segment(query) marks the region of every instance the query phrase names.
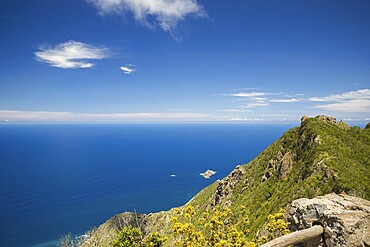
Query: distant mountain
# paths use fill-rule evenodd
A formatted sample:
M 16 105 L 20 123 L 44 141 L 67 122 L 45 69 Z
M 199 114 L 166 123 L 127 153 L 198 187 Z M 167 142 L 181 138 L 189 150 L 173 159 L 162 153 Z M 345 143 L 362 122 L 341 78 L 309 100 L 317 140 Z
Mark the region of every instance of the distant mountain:
M 303 197 L 311 198 L 333 192 L 337 193 L 341 192 L 370 200 L 370 122 L 363 130 L 359 127 L 352 127 L 341 121 L 337 123 L 334 117 L 320 116 L 312 118 L 304 116 L 301 121 L 301 126 L 288 131 L 248 164 L 238 166 L 225 178 L 207 187 L 198 193 L 187 205 L 193 205 L 199 216 L 217 206 L 230 208 L 235 212 L 239 210 L 242 205 L 246 207 L 250 223 L 249 239 L 254 240 L 257 231 L 261 229 L 266 222 L 268 215 L 276 212 L 281 208 L 285 207 L 294 200 Z M 169 218 L 176 213 L 172 210 L 147 215 L 130 213 L 124 213 L 113 217 L 99 227 L 94 236 L 99 239 L 99 246 L 107 246 L 118 230 L 127 225 L 140 226 L 145 235 L 155 231 L 167 236 L 171 230 Z M 167 246 L 171 246 L 168 240 Z

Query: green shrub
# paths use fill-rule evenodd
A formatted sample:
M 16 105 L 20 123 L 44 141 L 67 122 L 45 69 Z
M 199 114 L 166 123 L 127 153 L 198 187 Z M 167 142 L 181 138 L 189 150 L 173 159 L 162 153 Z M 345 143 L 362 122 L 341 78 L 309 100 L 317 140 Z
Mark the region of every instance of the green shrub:
M 140 229 L 139 228 L 135 228 L 131 226 L 127 226 L 129 227 L 125 227 L 118 233 L 116 238 L 111 242 L 110 246 L 113 247 L 161 247 L 166 240 L 167 238 L 163 236 L 156 232 L 152 233 L 149 235 L 143 240 L 143 235 Z
M 139 228 L 134 228 L 131 226 L 127 226 L 129 227 L 124 227 L 118 234 L 116 238 L 116 239 L 111 242 L 111 247 L 140 247 L 142 233 Z

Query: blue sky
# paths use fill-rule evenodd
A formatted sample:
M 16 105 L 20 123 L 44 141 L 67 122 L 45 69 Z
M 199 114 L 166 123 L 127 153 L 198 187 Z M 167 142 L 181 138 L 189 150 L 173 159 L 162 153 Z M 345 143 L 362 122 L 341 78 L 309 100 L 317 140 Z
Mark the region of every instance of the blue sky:
M 370 120 L 370 1 L 323 0 L 268 0 L 102 0 L 1 0 L 0 8 L 0 122 L 115 122 L 160 121 L 286 121 L 297 120 L 303 115 L 332 115 L 342 119 Z

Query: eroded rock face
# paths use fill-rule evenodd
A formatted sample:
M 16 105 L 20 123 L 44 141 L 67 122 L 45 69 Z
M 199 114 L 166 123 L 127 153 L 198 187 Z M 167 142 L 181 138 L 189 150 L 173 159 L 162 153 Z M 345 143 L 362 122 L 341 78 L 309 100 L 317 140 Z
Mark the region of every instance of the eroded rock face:
M 305 247 L 312 246 L 344 247 L 345 246 L 370 246 L 370 202 L 360 198 L 344 195 L 329 194 L 324 196 L 311 199 L 304 198 L 293 201 L 288 211 L 288 220 L 290 224 L 291 231 L 295 231 L 305 229 L 317 224 L 324 226 L 324 235 L 322 239 L 323 243 L 318 240 L 314 243 L 313 242 L 300 245 Z
M 213 201 L 210 206 L 214 206 L 219 204 L 223 201 L 225 197 L 227 197 L 235 186 L 241 181 L 244 176 L 245 171 L 243 167 L 244 166 L 237 166 L 226 178 L 220 181 L 217 187 L 215 196 Z M 226 204 L 230 204 L 232 203 L 228 203 Z M 229 206 L 231 205 L 227 205 L 225 206 Z
M 278 170 L 278 175 L 279 179 L 283 179 L 287 177 L 291 171 L 293 167 L 293 155 L 290 153 L 292 152 L 289 152 L 285 154 L 282 160 Z
M 261 182 L 264 182 L 276 174 L 279 179 L 286 179 L 292 170 L 294 165 L 294 155 L 290 151 L 284 154 L 279 150 L 277 154 L 276 155 L 276 159 L 273 159 L 269 160 L 264 171 L 264 174 L 261 179 Z

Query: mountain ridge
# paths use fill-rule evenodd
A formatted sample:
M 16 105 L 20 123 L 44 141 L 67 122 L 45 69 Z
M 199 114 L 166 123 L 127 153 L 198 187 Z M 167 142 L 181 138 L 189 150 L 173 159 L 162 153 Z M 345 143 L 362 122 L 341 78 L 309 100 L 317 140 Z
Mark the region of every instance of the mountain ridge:
M 239 165 L 227 176 L 203 189 L 186 204 L 194 207 L 196 211 L 200 213 L 209 211 L 216 206 L 229 207 L 236 212 L 240 206 L 245 206 L 250 221 L 248 237 L 253 241 L 256 234 L 264 225 L 269 214 L 277 212 L 280 208 L 284 208 L 293 200 L 304 197 L 311 198 L 333 192 L 338 193 L 345 193 L 369 200 L 370 182 L 370 123 L 363 129 L 356 127 L 352 127 L 341 121 L 337 122 L 335 118 L 326 116 L 319 116 L 312 118 L 303 115 L 300 127 L 291 128 L 278 139 L 247 164 Z M 154 232 L 158 232 L 166 236 L 171 232 L 170 217 L 175 215 L 175 208 L 170 210 L 151 214 L 122 213 L 113 217 L 99 227 L 94 234 L 95 238 L 100 238 L 98 246 L 109 246 L 109 242 L 113 239 L 117 231 L 123 227 L 129 225 L 140 227 L 144 235 Z M 171 246 L 170 240 L 164 246 Z M 83 246 L 90 246 L 86 242 Z

